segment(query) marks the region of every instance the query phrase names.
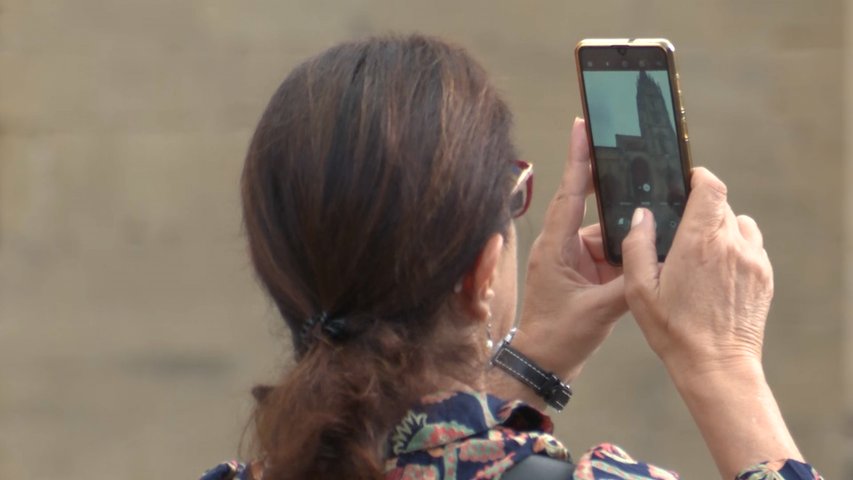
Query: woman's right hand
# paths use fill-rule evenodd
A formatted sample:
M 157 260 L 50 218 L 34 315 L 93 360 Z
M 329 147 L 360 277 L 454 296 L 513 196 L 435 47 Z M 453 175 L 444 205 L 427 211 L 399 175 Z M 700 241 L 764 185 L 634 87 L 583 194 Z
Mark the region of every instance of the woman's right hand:
M 662 268 L 658 262 L 654 241 L 655 236 L 654 221 L 650 210 L 638 209 L 632 220 L 632 228 L 623 245 L 626 296 L 629 306 L 651 347 L 661 358 L 669 369 L 691 374 L 710 369 L 725 368 L 745 362 L 760 362 L 766 320 L 773 292 L 772 268 L 763 244 L 762 236 L 755 222 L 747 216 L 735 216 L 727 202 L 726 186 L 705 168 L 695 168 L 691 178 L 692 190 L 680 225 L 665 263 Z
M 727 202 L 725 185 L 705 168 L 695 168 L 692 173 L 692 190 L 671 249 L 663 266 L 657 262 L 654 221 L 650 211 L 644 209 L 636 211 L 629 234 L 622 246 L 626 301 L 649 344 L 662 360 L 698 426 L 723 477 L 731 478 L 744 469 L 760 462 L 801 458 L 764 376 L 761 359 L 765 325 L 773 292 L 772 270 L 759 229 L 753 220 L 745 216 L 735 216 Z

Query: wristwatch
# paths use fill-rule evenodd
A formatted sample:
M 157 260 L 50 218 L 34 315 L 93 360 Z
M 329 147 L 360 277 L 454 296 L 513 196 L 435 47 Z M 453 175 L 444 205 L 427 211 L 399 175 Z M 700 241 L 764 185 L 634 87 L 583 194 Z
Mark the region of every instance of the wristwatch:
M 500 368 L 531 388 L 550 406 L 558 411 L 563 410 L 573 394 L 571 387 L 554 374 L 541 368 L 529 358 L 510 346 L 512 340 L 517 332 L 517 328 L 513 328 L 500 342 L 494 352 L 491 360 L 491 364 Z

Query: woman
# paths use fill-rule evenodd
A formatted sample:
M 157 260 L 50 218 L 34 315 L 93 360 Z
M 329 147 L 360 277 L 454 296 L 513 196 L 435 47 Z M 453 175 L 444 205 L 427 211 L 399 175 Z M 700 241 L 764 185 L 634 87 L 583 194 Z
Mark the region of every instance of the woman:
M 651 348 L 660 356 L 696 421 L 724 478 L 819 478 L 798 452 L 763 376 L 760 359 L 764 327 L 773 287 L 771 270 L 757 225 L 747 217 L 735 217 L 726 201 L 725 186 L 704 168 L 693 171 L 693 191 L 667 263 L 661 268 L 656 259 L 652 212 L 638 208 L 623 246 L 624 273 L 604 263 L 599 226 L 580 228 L 590 187 L 589 154 L 582 121 L 576 119 L 563 178 L 530 255 L 522 313 L 516 331 L 516 238 L 512 220 L 525 212 L 532 190 L 532 167 L 519 160 L 510 138 L 511 115 L 482 70 L 463 50 L 426 36 L 377 38 L 337 46 L 295 68 L 275 93 L 252 138 L 242 178 L 244 214 L 251 256 L 258 275 L 291 330 L 296 361 L 275 387 L 256 388 L 255 434 L 256 462 L 223 464 L 207 472 L 203 479 L 497 478 L 545 456 L 568 462 L 568 452 L 551 433 L 551 421 L 541 412 L 547 404 L 561 409 L 571 395 L 570 384 L 629 305 Z M 564 478 L 677 478 L 674 473 L 635 461 L 619 448 L 606 444 L 594 448 L 565 470 Z

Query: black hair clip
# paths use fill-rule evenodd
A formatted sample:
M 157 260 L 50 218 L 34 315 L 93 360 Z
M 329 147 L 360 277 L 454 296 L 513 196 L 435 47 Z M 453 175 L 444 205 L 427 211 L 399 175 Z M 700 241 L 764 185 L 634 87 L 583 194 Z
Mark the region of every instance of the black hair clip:
M 321 328 L 323 333 L 330 339 L 334 341 L 339 341 L 345 339 L 347 333 L 346 329 L 347 325 L 346 319 L 342 317 L 330 317 L 324 314 L 321 323 Z
M 321 332 L 328 338 L 333 341 L 342 341 L 347 335 L 347 328 L 346 319 L 342 317 L 331 317 L 325 312 L 321 312 L 311 317 L 304 322 L 300 334 L 303 345 L 309 346 L 313 340 L 312 334 L 316 326 L 319 324 Z

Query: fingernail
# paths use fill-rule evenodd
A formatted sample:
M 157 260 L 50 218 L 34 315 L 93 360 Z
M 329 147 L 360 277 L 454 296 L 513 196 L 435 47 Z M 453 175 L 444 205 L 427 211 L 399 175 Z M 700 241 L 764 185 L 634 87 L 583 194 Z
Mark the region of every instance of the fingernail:
M 643 209 L 641 208 L 636 208 L 634 212 L 632 217 L 631 226 L 632 228 L 637 226 L 642 222 L 644 215 Z

